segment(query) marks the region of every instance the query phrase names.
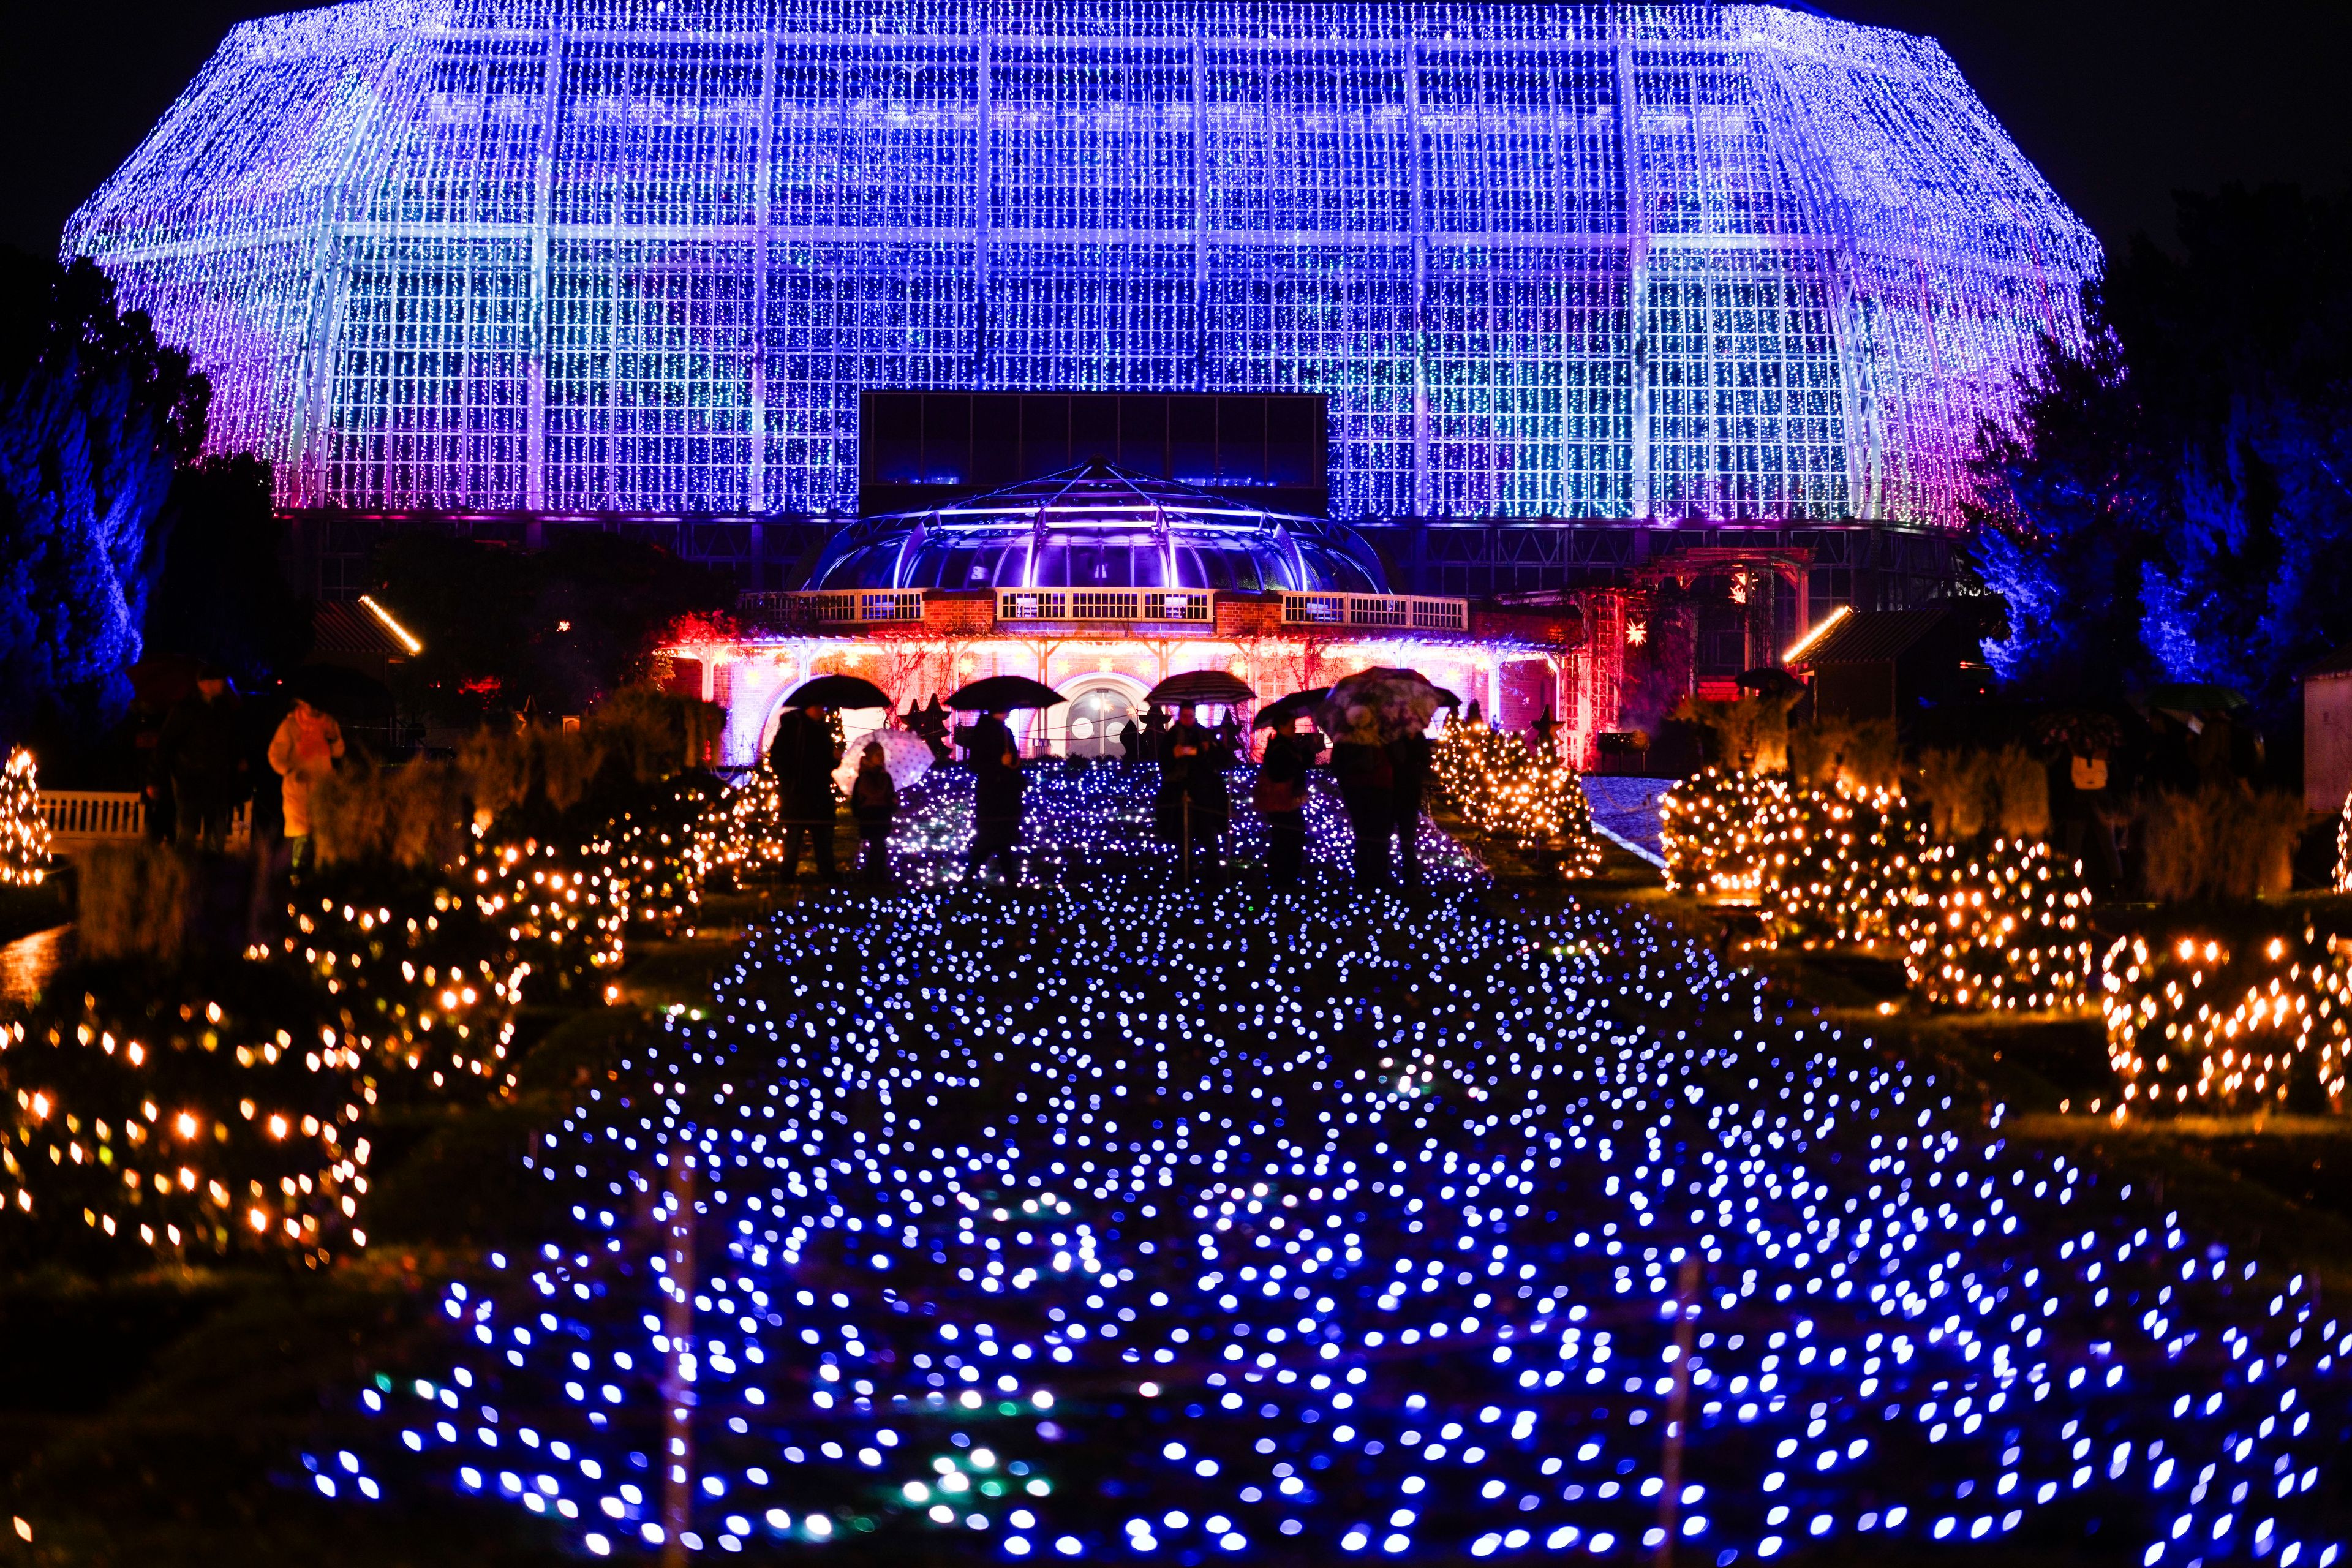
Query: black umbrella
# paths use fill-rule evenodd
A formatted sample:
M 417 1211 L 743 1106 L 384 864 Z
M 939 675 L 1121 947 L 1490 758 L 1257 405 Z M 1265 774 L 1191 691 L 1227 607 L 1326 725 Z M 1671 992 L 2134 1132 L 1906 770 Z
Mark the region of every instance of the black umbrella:
M 1229 705 L 1250 700 L 1255 694 L 1249 686 L 1225 671 L 1203 670 L 1175 675 L 1162 681 L 1147 694 L 1147 702 L 1175 705 L 1191 704 Z
M 1327 687 L 1311 689 L 1287 695 L 1257 710 L 1252 729 L 1286 729 L 1300 715 L 1311 715 L 1329 691 Z
M 948 699 L 948 707 L 960 711 L 1003 711 L 1018 709 L 1042 709 L 1064 702 L 1067 700 L 1049 686 L 1025 677 L 1003 675 L 977 680 L 961 688 Z
M 844 674 L 824 674 L 804 682 L 787 698 L 784 706 L 794 709 L 815 707 L 833 709 L 852 709 L 891 708 L 891 700 L 879 687 L 861 678 Z

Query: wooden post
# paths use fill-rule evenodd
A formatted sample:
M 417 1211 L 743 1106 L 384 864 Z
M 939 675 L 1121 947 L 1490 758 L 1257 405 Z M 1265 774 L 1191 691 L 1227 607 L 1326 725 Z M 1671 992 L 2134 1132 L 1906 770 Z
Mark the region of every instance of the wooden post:
M 686 1568 L 688 1554 L 681 1536 L 690 1527 L 694 1492 L 691 1411 L 695 1394 L 681 1374 L 681 1360 L 691 1353 L 694 1318 L 692 1300 L 696 1279 L 694 1188 L 694 1156 L 679 1152 L 670 1173 L 674 1205 L 666 1231 L 667 1277 L 673 1288 L 664 1308 L 664 1331 L 668 1345 L 662 1391 L 664 1413 L 664 1516 L 663 1568 Z
M 1700 1259 L 1696 1250 L 1685 1254 L 1679 1272 L 1675 1342 L 1678 1351 L 1673 1367 L 1664 1434 L 1659 1520 L 1663 1534 L 1654 1557 L 1658 1568 L 1672 1568 L 1678 1520 L 1685 1426 L 1689 1383 L 1689 1365 L 1693 1345 L 1695 1310 L 1700 1278 Z

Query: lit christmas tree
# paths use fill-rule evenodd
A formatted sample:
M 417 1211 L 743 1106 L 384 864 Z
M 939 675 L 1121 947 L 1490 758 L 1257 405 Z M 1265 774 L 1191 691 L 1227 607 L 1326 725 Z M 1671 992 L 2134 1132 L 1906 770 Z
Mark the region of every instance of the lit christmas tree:
M 50 865 L 50 830 L 41 813 L 35 757 L 27 749 L 15 748 L 0 773 L 0 884 L 26 887 L 39 886 L 47 878 Z

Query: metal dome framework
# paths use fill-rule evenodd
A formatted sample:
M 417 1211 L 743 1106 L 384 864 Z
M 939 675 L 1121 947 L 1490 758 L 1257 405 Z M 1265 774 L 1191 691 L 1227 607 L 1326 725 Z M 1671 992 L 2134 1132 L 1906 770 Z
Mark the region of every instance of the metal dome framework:
M 870 519 L 838 536 L 812 575 L 818 589 L 1179 588 L 1248 593 L 1295 592 L 1384 593 L 1385 584 L 1378 559 L 1361 540 L 1323 520 L 1257 510 L 1184 484 L 1094 462 L 931 510 Z
M 358 0 L 239 26 L 143 145 L 69 224 L 67 250 L 93 257 L 215 376 L 215 442 L 275 458 L 286 502 L 385 509 L 773 512 L 853 510 L 860 389 L 1316 390 L 1329 396 L 1335 516 L 1957 520 L 1975 427 L 2007 408 L 2040 332 L 2072 338 L 2098 247 L 1932 43 L 1776 6 L 997 0 Z

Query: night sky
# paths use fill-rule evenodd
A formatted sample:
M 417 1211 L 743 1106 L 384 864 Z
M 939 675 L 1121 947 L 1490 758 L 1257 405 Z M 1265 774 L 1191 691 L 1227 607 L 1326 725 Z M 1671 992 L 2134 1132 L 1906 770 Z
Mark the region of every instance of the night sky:
M 2235 0 L 2226 5 L 2172 0 L 1823 0 L 1830 14 L 1939 37 L 2029 155 L 2111 247 L 2138 231 L 2169 239 L 2172 190 L 2281 180 L 2336 190 L 2352 183 L 2352 133 L 2346 129 L 2342 69 L 2352 54 L 2352 5 L 2344 0 Z M 64 219 L 130 153 L 236 20 L 286 6 L 254 0 L 19 0 L 0 61 L 0 241 L 35 249 L 53 247 Z

